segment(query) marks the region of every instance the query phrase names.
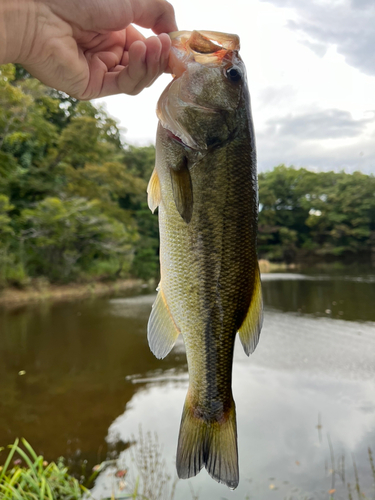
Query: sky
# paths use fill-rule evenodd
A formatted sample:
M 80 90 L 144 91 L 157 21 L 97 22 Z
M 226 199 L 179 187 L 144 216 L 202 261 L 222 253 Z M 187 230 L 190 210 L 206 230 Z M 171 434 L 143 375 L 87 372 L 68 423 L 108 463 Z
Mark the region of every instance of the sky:
M 329 170 L 350 172 L 358 171 L 375 174 L 375 0 L 179 0 L 171 0 L 175 10 L 179 30 L 210 30 L 239 34 L 241 41 L 240 53 L 246 65 L 257 145 L 258 171 L 265 171 L 282 164 L 308 168 L 315 171 Z M 155 142 L 157 122 L 155 111 L 158 98 L 171 79 L 171 75 L 163 75 L 154 85 L 137 96 L 119 95 L 96 100 L 105 106 L 110 115 L 118 120 L 126 143 L 138 145 L 147 145 Z

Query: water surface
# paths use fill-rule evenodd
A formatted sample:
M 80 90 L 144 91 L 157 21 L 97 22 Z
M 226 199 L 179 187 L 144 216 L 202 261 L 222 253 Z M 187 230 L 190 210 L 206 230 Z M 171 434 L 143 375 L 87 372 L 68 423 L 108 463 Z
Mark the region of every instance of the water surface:
M 237 408 L 240 467 L 240 484 L 235 493 L 216 483 L 203 470 L 195 479 L 177 482 L 176 499 L 192 499 L 191 486 L 200 499 L 326 499 L 334 485 L 335 498 L 348 498 L 347 482 L 354 484 L 353 456 L 357 465 L 361 488 L 368 498 L 374 498 L 374 487 L 367 449 L 370 445 L 375 451 L 375 277 L 372 271 L 359 275 L 266 275 L 263 282 L 266 310 L 264 326 L 258 348 L 250 358 L 246 357 L 240 344 L 236 343 L 233 379 L 233 390 Z M 187 388 L 188 378 L 184 347 L 181 340 L 165 360 L 157 360 L 149 351 L 146 338 L 146 324 L 155 294 L 141 296 L 104 298 L 61 304 L 36 306 L 0 313 L 0 445 L 12 442 L 16 436 L 24 436 L 50 460 L 65 455 L 75 471 L 87 462 L 87 469 L 106 458 L 121 456 L 121 461 L 129 467 L 129 450 L 123 451 L 142 426 L 143 431 L 157 432 L 168 470 L 174 475 L 174 461 L 182 408 Z M 95 497 L 110 496 L 115 480 L 104 472 L 94 488 Z

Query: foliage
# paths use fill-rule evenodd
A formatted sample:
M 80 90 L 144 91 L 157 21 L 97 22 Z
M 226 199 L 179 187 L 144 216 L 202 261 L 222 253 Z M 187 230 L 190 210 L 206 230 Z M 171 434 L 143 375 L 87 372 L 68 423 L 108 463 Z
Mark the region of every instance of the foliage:
M 359 254 L 369 255 L 375 251 L 375 177 L 356 172 L 351 175 L 345 173 L 323 172 L 317 173 L 302 169 L 288 168 L 281 164 L 272 171 L 259 174 L 259 196 L 260 204 L 258 249 L 261 256 L 273 260 L 293 261 L 298 257 L 312 255 L 318 257 L 342 257 Z
M 120 200 L 121 206 L 125 209 L 133 210 L 137 214 L 138 220 L 138 227 L 140 238 L 135 248 L 134 258 L 132 268 L 132 273 L 143 279 L 158 278 L 159 272 L 159 237 L 158 220 L 155 214 L 151 214 L 144 195 L 136 197 L 127 195 Z M 125 160 L 130 172 L 146 181 L 150 179 L 155 163 L 155 146 L 138 147 L 130 146 L 125 150 Z
M 117 489 L 117 494 L 113 491 L 111 497 L 105 500 L 126 499 L 165 500 L 173 500 L 176 486 L 176 480 L 170 485 L 170 477 L 165 470 L 165 461 L 162 456 L 162 449 L 158 442 L 156 434 L 154 438 L 149 432 L 145 437 L 140 429 L 140 439 L 136 441 L 131 455 L 132 471 L 128 473 L 128 468 L 120 468 L 117 460 L 109 460 L 95 466 L 91 475 L 85 481 L 83 475 L 80 480 L 85 482 L 86 486 L 82 484 L 72 475 L 64 464 L 64 458 L 58 459 L 57 463 L 53 462 L 48 463 L 43 456 L 37 454 L 26 440 L 22 439 L 23 447 L 19 446 L 19 438 L 12 445 L 8 446 L 9 452 L 5 460 L 1 462 L 5 464 L 0 469 L 0 500 L 89 500 L 92 496 L 88 487 L 92 487 L 97 476 L 103 471 L 110 471 L 113 475 L 114 490 Z M 0 448 L 0 453 L 5 449 Z
M 155 146 L 138 147 L 127 145 L 122 140 L 120 130 L 115 121 L 101 108 L 90 102 L 81 102 L 61 92 L 48 88 L 32 77 L 21 66 L 8 64 L 0 67 L 0 286 L 27 286 L 33 278 L 40 277 L 53 283 L 82 280 L 107 279 L 130 275 L 146 279 L 157 279 L 159 274 L 159 241 L 157 216 L 149 211 L 146 198 L 146 187 L 155 163 Z M 329 172 L 317 173 L 281 165 L 269 172 L 259 174 L 259 192 L 260 204 L 258 249 L 260 256 L 269 260 L 290 262 L 308 256 L 319 258 L 344 258 L 349 255 L 375 255 L 375 178 L 357 172 L 352 175 Z
M 4 465 L 0 470 L 0 499 L 19 500 L 79 500 L 83 498 L 83 493 L 88 491 L 73 477 L 69 475 L 68 470 L 60 460 L 57 464 L 53 462 L 48 464 L 42 456 L 38 456 L 26 440 L 22 440 L 26 452 L 19 445 L 18 438 L 13 445 L 9 447 L 10 451 Z M 19 458 L 12 463 L 12 460 L 16 454 Z M 26 465 L 21 465 L 23 460 Z
M 35 208 L 26 209 L 21 213 L 22 227 L 21 235 L 24 242 L 24 249 L 30 274 L 34 276 L 44 275 L 54 280 L 73 281 L 84 271 L 90 271 L 90 267 L 97 262 L 116 257 L 118 262 L 118 275 L 123 268 L 131 256 L 132 246 L 136 238 L 134 232 L 128 231 L 123 224 L 103 214 L 95 201 L 89 202 L 84 198 L 75 198 L 63 201 L 57 198 L 48 198 L 36 204 Z
M 32 77 L 21 66 L 8 64 L 0 67 L 0 286 L 14 285 L 23 286 L 33 278 L 41 276 L 54 283 L 80 280 L 111 279 L 132 274 L 148 279 L 158 274 L 157 257 L 158 241 L 157 218 L 150 213 L 146 214 L 146 224 L 142 222 L 138 212 L 145 212 L 146 189 L 149 174 L 154 163 L 154 147 L 134 148 L 123 143 L 117 123 L 102 109 L 89 102 L 81 102 L 61 92 L 48 88 Z M 136 257 L 134 267 L 132 263 L 134 253 Z

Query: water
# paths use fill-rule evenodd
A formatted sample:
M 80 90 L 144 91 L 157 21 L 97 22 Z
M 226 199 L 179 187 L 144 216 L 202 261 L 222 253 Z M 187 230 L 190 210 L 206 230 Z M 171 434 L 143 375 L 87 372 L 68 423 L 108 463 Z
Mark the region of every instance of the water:
M 375 278 L 373 272 L 353 275 L 265 275 L 263 282 L 266 310 L 264 326 L 258 348 L 250 358 L 246 357 L 240 344 L 236 344 L 233 378 L 233 390 L 237 408 L 240 467 L 240 486 L 233 492 L 215 482 L 203 470 L 196 478 L 176 483 L 176 500 L 193 498 L 191 488 L 203 500 L 240 499 L 274 500 L 329 499 L 329 489 L 336 489 L 334 499 L 348 499 L 347 481 L 355 485 L 353 457 L 357 466 L 361 489 L 368 499 L 374 499 L 375 489 L 367 450 L 370 445 L 375 453 Z M 77 473 L 85 465 L 88 471 L 97 463 L 109 457 L 121 457 L 121 462 L 130 467 L 128 443 L 139 436 L 139 430 L 157 432 L 168 470 L 174 478 L 174 462 L 180 419 L 188 381 L 185 352 L 181 340 L 165 360 L 156 360 L 148 349 L 145 331 L 148 317 L 155 294 L 135 297 L 104 298 L 60 304 L 36 306 L 0 313 L 0 445 L 10 443 L 18 436 L 25 436 L 37 450 L 51 460 L 64 455 Z M 106 472 L 100 476 L 94 491 L 95 497 L 110 496 L 115 480 Z

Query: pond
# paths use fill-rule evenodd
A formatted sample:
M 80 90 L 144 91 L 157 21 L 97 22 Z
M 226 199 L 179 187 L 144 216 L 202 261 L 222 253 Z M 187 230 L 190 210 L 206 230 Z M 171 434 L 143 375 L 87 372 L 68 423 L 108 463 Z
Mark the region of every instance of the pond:
M 351 483 L 352 497 L 357 498 L 355 486 L 357 476 L 362 498 L 375 499 L 375 474 L 371 468 L 368 447 L 375 453 L 375 271 L 353 273 L 335 272 L 297 274 L 269 274 L 263 276 L 263 291 L 265 303 L 265 320 L 259 344 L 254 354 L 247 359 L 240 344 L 236 343 L 233 377 L 233 390 L 237 411 L 240 470 L 240 485 L 234 492 L 212 480 L 203 469 L 194 479 L 178 481 L 175 486 L 175 499 L 249 499 L 266 500 L 329 499 L 331 489 L 335 499 L 350 499 L 347 483 Z M 128 445 L 148 433 L 157 434 L 171 486 L 175 478 L 175 457 L 180 419 L 188 383 L 186 359 L 183 343 L 179 340 L 166 360 L 157 360 L 149 351 L 146 336 L 146 325 L 155 295 L 146 290 L 137 297 L 121 296 L 55 304 L 45 304 L 0 312 L 0 446 L 10 443 L 17 437 L 25 436 L 36 450 L 53 461 L 63 454 L 75 472 L 90 471 L 94 465 L 106 459 L 121 457 L 122 467 L 133 468 Z M 100 475 L 93 492 L 95 498 L 110 497 L 118 482 L 108 470 Z

